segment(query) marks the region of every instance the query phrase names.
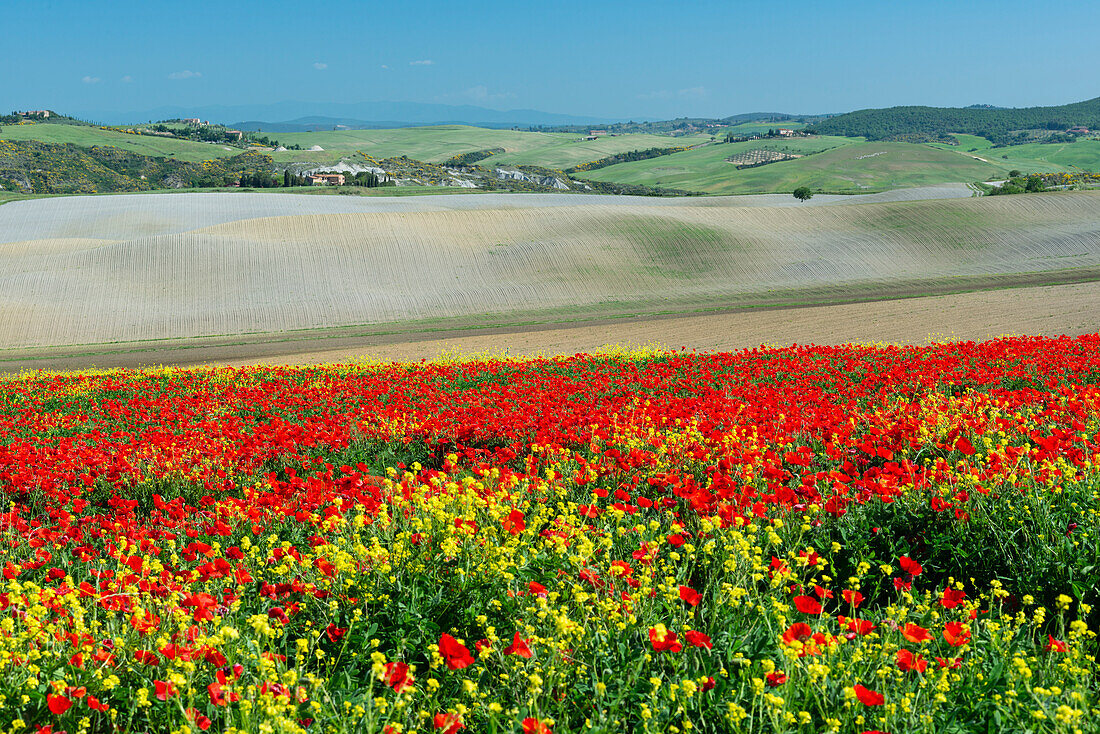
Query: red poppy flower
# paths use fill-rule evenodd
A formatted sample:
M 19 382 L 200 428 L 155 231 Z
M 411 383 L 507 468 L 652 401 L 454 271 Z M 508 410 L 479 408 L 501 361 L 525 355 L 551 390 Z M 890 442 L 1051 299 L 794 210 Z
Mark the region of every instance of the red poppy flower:
M 549 725 L 533 717 L 527 717 L 522 722 L 522 728 L 523 734 L 553 734 Z
M 794 641 L 798 641 L 803 642 L 810 638 L 812 634 L 812 630 L 807 623 L 794 623 L 785 631 L 782 637 L 784 643 L 789 644 Z
M 436 713 L 433 718 L 434 728 L 442 730 L 442 734 L 454 734 L 460 730 L 465 728 L 460 715 L 455 713 Z
M 946 624 L 943 632 L 943 637 L 948 644 L 954 647 L 958 647 L 969 643 L 971 638 L 970 632 L 965 629 L 961 622 L 955 621 L 951 621 Z
M 384 673 L 384 682 L 392 687 L 398 693 L 402 693 L 413 686 L 414 679 L 407 664 L 403 662 L 390 662 L 385 664 Z
M 937 663 L 941 668 L 958 669 L 961 665 L 961 658 L 944 658 L 936 656 Z
M 685 632 L 685 638 L 689 644 L 695 647 L 700 647 L 708 649 L 712 649 L 713 645 L 709 636 L 701 632 L 693 630 L 689 630 Z
M 945 587 L 940 600 L 940 604 L 945 608 L 951 609 L 956 607 L 964 601 L 966 597 L 965 591 Z
M 820 614 L 822 610 L 822 606 L 818 600 L 806 595 L 800 595 L 793 598 L 795 605 L 799 612 L 812 615 L 816 615 Z
M 186 594 L 180 604 L 181 607 L 194 609 L 193 617 L 195 621 L 213 620 L 215 615 L 214 613 L 218 605 L 217 600 L 209 594 L 203 593 L 196 593 L 192 594 Z
M 682 651 L 682 645 L 678 640 L 677 635 L 673 632 L 664 628 L 663 625 L 659 628 L 655 627 L 649 629 L 649 639 L 654 650 L 659 652 L 663 651 L 667 651 L 676 653 Z
M 843 600 L 851 605 L 853 609 L 858 608 L 864 599 L 864 597 L 860 592 L 846 589 L 842 593 Z
M 522 532 L 525 528 L 525 517 L 523 513 L 517 509 L 513 509 L 509 513 L 502 521 L 502 526 L 504 530 L 514 536 Z
M 838 621 L 847 631 L 856 635 L 864 636 L 870 634 L 877 626 L 868 620 L 845 617 L 842 615 L 838 617 Z
M 1044 646 L 1044 650 L 1048 652 L 1056 651 L 1057 652 L 1068 652 L 1068 645 L 1063 641 L 1058 640 L 1052 637 L 1054 636 L 1048 634 L 1048 643 Z
M 333 622 L 327 625 L 325 633 L 327 638 L 333 643 L 338 643 L 347 631 L 347 628 L 336 626 Z
M 140 635 L 144 636 L 158 629 L 160 625 L 161 619 L 159 616 L 155 615 L 148 611 L 142 615 L 134 614 L 130 621 L 132 626 Z
M 897 652 L 896 661 L 899 668 L 905 672 L 914 671 L 922 674 L 927 669 L 927 661 L 922 658 L 919 654 L 915 654 L 907 649 L 902 649 Z
M 185 713 L 188 719 L 197 726 L 200 730 L 205 731 L 209 729 L 212 723 L 210 719 L 194 708 L 188 708 Z
M 693 607 L 697 606 L 700 602 L 702 598 L 701 594 L 688 586 L 682 585 L 679 588 L 679 598 Z
M 177 695 L 178 691 L 172 683 L 160 680 L 154 680 L 156 698 L 162 701 L 167 701 L 167 699 Z
M 505 648 L 504 654 L 514 654 L 527 659 L 532 658 L 532 653 L 526 641 L 521 638 L 519 632 L 515 631 L 512 644 Z
M 928 630 L 914 623 L 908 623 L 902 629 L 902 633 L 905 638 L 911 642 L 916 643 L 920 643 L 926 641 L 931 640 L 932 636 Z
M 902 556 L 899 560 L 899 564 L 902 570 L 913 577 L 920 575 L 924 568 L 918 563 L 907 556 Z
M 47 701 L 49 710 L 56 715 L 64 714 L 72 705 L 72 701 L 68 698 L 61 695 L 47 694 Z
M 460 643 L 453 637 L 447 633 L 443 633 L 438 643 L 441 656 L 445 658 L 448 668 L 452 670 L 459 670 L 474 664 L 474 659 L 467 648 Z
M 155 666 L 160 663 L 160 659 L 158 655 L 152 651 L 142 650 L 136 650 L 134 653 L 134 659 L 138 662 L 148 666 Z
M 781 671 L 771 673 L 766 676 L 766 684 L 770 687 L 777 687 L 787 682 L 788 676 Z
M 866 706 L 877 706 L 884 704 L 884 696 L 857 683 L 853 687 L 859 701 Z

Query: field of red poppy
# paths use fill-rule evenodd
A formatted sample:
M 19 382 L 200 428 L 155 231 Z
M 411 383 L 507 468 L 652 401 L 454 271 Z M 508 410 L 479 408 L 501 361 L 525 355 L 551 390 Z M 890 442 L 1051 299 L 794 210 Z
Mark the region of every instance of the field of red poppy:
M 524 732 L 1087 732 L 1100 718 L 1100 680 L 1096 663 L 1100 564 L 1100 334 L 1076 338 L 1020 338 L 914 347 L 798 347 L 713 354 L 638 352 L 515 361 L 85 373 L 28 373 L 0 384 L 0 722 L 5 732 Z

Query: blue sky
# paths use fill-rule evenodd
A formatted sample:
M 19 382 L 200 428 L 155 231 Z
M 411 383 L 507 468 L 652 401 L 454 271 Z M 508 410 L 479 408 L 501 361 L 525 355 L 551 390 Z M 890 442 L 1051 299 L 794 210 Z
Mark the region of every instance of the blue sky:
M 4 51 L 0 69 L 0 109 L 142 110 L 164 105 L 258 104 L 287 101 L 358 102 L 381 100 L 471 104 L 498 109 L 524 108 L 606 117 L 720 116 L 750 111 L 829 112 L 903 104 L 962 105 L 981 103 L 1015 106 L 1065 103 L 1100 96 L 1094 40 L 1100 36 L 1100 3 L 1090 0 L 1053 7 L 1017 0 L 993 2 L 833 2 L 790 0 L 742 2 L 556 1 L 468 2 L 407 1 L 365 2 L 204 1 L 0 0 L 0 25 Z

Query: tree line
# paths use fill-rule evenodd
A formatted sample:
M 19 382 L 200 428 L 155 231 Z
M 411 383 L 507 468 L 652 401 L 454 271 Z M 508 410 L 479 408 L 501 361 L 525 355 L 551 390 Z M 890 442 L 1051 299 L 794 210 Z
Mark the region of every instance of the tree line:
M 667 148 L 657 147 L 641 150 L 636 150 L 619 153 L 593 161 L 581 164 L 565 170 L 568 174 L 583 171 L 590 171 L 620 163 L 645 160 L 684 151 L 688 148 L 680 146 Z
M 816 123 L 812 130 L 820 134 L 865 137 L 871 140 L 952 141 L 949 133 L 962 133 L 976 135 L 990 139 L 996 146 L 1022 142 L 1018 130 L 1047 130 L 1062 133 L 1060 139 L 1068 134 L 1064 132 L 1077 125 L 1092 129 L 1100 128 L 1100 97 L 1088 101 L 1059 106 L 1010 109 L 968 108 L 943 108 L 920 106 L 909 106 L 862 110 L 833 117 Z

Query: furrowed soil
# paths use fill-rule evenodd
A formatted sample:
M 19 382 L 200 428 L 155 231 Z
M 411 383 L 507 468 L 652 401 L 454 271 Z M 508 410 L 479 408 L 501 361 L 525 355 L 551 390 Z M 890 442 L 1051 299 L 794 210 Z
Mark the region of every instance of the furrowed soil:
M 627 340 L 709 349 L 787 341 L 782 331 L 766 325 L 789 322 L 794 341 L 923 340 L 935 333 L 958 337 L 984 327 L 983 337 L 1008 332 L 1049 333 L 1098 329 L 1080 304 L 1097 304 L 1091 285 L 1064 300 L 1033 287 L 1100 282 L 1100 193 L 1078 192 L 991 198 L 913 198 L 921 193 L 894 192 L 879 196 L 815 198 L 811 207 L 765 197 L 658 199 L 572 195 L 496 195 L 384 198 L 196 194 L 61 198 L 14 202 L 0 208 L 0 367 L 121 366 L 304 359 L 362 353 L 417 357 L 448 348 L 567 351 Z M 934 317 L 947 301 L 932 299 L 929 312 L 910 322 L 905 309 L 926 301 L 904 300 L 901 312 L 871 302 L 1009 288 L 998 307 L 960 306 L 947 321 Z M 1037 324 L 1033 318 L 1080 313 L 1079 322 Z M 929 197 L 961 196 L 966 187 L 925 189 Z M 836 309 L 814 322 L 813 307 Z
M 131 368 L 159 365 L 173 366 L 275 364 L 303 365 L 363 360 L 410 361 L 462 354 L 567 355 L 617 345 L 626 347 L 652 345 L 708 351 L 727 351 L 764 345 L 869 343 L 921 344 L 944 340 L 981 340 L 1006 335 L 1079 335 L 1100 331 L 1100 281 L 1058 286 L 1030 286 L 938 296 L 899 297 L 893 300 L 801 307 L 771 307 L 720 313 L 647 315 L 586 321 L 488 326 L 446 324 L 402 330 L 324 330 L 238 337 L 64 348 L 0 351 L 0 373 L 32 369 Z

